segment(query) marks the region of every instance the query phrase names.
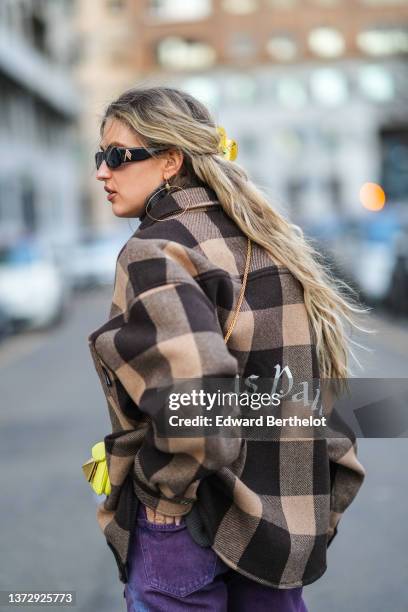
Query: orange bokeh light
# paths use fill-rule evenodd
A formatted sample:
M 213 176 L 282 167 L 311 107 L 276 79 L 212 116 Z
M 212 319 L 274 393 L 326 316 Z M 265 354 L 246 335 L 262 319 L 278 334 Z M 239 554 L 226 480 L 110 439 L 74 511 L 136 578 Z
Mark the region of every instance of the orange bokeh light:
M 360 190 L 359 194 L 360 200 L 364 208 L 371 211 L 377 211 L 381 210 L 384 206 L 386 199 L 385 193 L 381 186 L 375 183 L 368 183 L 363 184 Z

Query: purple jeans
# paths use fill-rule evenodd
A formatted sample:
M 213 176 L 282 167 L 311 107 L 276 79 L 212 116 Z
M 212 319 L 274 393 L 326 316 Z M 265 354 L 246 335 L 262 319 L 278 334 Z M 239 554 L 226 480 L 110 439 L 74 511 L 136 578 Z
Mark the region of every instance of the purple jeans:
M 264 586 L 239 574 L 223 563 L 211 548 L 204 548 L 195 543 L 188 531 L 183 518 L 180 525 L 171 525 L 154 524 L 147 520 L 145 507 L 140 503 L 136 526 L 131 538 L 129 556 L 129 580 L 124 589 L 124 595 L 127 605 L 127 612 L 186 612 L 195 610 L 199 612 L 308 612 L 302 597 L 302 588 L 280 589 Z

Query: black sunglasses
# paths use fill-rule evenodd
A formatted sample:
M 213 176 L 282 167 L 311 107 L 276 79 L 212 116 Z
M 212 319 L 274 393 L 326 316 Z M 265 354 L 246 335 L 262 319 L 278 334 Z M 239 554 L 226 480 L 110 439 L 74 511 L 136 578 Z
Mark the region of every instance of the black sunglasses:
M 142 147 L 131 148 L 119 147 L 113 146 L 104 151 L 96 151 L 95 158 L 96 167 L 98 170 L 104 160 L 105 160 L 108 167 L 114 170 L 124 163 L 142 161 L 151 157 L 152 157 L 152 153 L 167 150 L 165 147 L 151 148 L 146 149 Z

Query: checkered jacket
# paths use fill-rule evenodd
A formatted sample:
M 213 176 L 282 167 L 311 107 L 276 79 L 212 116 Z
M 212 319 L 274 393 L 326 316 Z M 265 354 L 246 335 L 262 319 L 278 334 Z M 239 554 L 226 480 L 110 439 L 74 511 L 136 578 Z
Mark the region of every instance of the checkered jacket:
M 91 353 L 107 402 L 113 432 L 104 437 L 112 492 L 97 507 L 97 521 L 116 559 L 120 580 L 127 583 L 129 539 L 139 501 L 167 515 L 185 515 L 193 539 L 210 546 L 228 566 L 262 584 L 283 588 L 299 587 L 316 581 L 326 570 L 326 548 L 336 535 L 338 521 L 358 492 L 366 472 L 357 459 L 355 438 L 250 440 L 190 438 L 157 438 L 154 426 L 154 399 L 157 386 L 169 384 L 175 379 L 246 376 L 274 377 L 274 364 L 288 365 L 295 376 L 307 380 L 319 377 L 315 346 L 303 299 L 302 286 L 287 269 L 276 262 L 260 245 L 254 243 L 245 297 L 233 332 L 227 344 L 223 341 L 238 299 L 246 257 L 246 237 L 221 207 L 213 190 L 201 183 L 173 193 L 155 192 L 149 209 L 157 221 L 143 214 L 140 225 L 118 254 L 112 303 L 108 320 L 87 337 Z M 187 205 L 189 211 L 179 215 Z

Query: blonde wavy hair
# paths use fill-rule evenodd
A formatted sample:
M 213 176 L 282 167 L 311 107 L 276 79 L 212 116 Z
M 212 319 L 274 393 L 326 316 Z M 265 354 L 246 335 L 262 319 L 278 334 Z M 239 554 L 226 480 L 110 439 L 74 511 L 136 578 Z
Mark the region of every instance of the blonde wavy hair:
M 115 118 L 134 130 L 146 147 L 160 146 L 175 147 L 184 153 L 184 161 L 179 173 L 173 177 L 172 184 L 182 187 L 188 186 L 192 179 L 198 179 L 212 188 L 226 213 L 248 237 L 266 249 L 276 261 L 287 267 L 303 286 L 305 306 L 312 325 L 319 364 L 321 378 L 344 379 L 350 377 L 348 352 L 361 365 L 351 349 L 351 344 L 366 348 L 351 339 L 347 331 L 355 329 L 365 332 L 372 332 L 357 325 L 356 316 L 368 313 L 371 309 L 360 304 L 355 290 L 332 274 L 323 258 L 304 235 L 302 229 L 288 220 L 271 205 L 261 189 L 252 182 L 239 164 L 221 157 L 218 150 L 220 139 L 214 120 L 205 105 L 188 93 L 176 88 L 158 86 L 133 88 L 124 92 L 106 108 L 100 124 L 101 137 L 108 118 Z

